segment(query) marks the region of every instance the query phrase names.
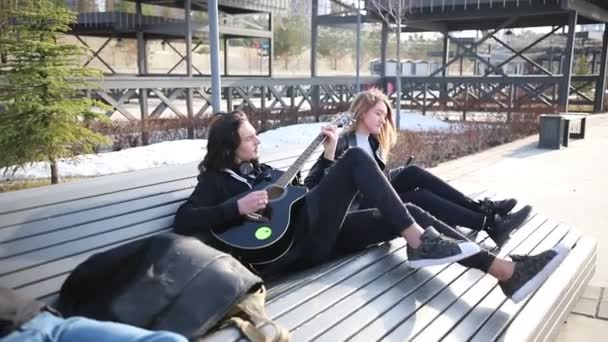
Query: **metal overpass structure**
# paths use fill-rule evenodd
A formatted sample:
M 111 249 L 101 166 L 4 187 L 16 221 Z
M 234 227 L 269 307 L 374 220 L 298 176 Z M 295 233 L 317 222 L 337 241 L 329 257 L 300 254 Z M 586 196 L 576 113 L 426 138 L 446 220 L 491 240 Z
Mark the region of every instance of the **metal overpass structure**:
M 221 86 L 222 110 L 243 109 L 247 111 L 277 113 L 304 111 L 325 112 L 343 108 L 357 92 L 355 76 L 319 76 L 317 50 L 319 26 L 352 26 L 358 23 L 380 23 L 382 28 L 380 59 L 386 65 L 389 32 L 439 32 L 443 38 L 443 50 L 440 67 L 427 76 L 401 77 L 402 94 L 391 93 L 393 100 L 400 96 L 402 109 L 408 108 L 423 112 L 436 111 L 459 111 L 465 116 L 467 111 L 508 112 L 561 112 L 571 110 L 604 111 L 607 66 L 608 30 L 604 30 L 602 47 L 594 53 L 593 68 L 588 75 L 573 75 L 576 46 L 576 24 L 608 23 L 608 2 L 595 0 L 402 0 L 402 27 L 398 28 L 395 20 L 383 21 L 387 13 L 380 13 L 374 2 L 384 6 L 399 0 L 362 0 L 357 6 L 338 0 L 331 0 L 340 10 L 329 14 L 319 15 L 319 0 L 311 0 L 311 52 L 310 77 L 275 78 L 270 57 L 267 76 L 232 75 L 226 52 Z M 72 32 L 76 37 L 89 36 L 106 37 L 106 41 L 92 57 L 99 59 L 101 51 L 111 39 L 129 38 L 137 40 L 138 72 L 132 75 L 117 74 L 110 63 L 101 61 L 108 69 L 99 89 L 89 89 L 90 94 L 105 101 L 129 120 L 140 120 L 143 128 L 148 119 L 158 118 L 166 110 L 170 110 L 175 116 L 188 119 L 208 115 L 211 111 L 211 77 L 192 66 L 193 37 L 199 41 L 207 38 L 210 26 L 192 19 L 192 10 L 207 11 L 207 0 L 134 0 L 135 10 L 132 14 L 116 11 L 81 11 Z M 267 40 L 273 56 L 273 15 L 287 12 L 289 0 L 218 0 L 221 19 L 218 33 L 224 49 L 228 49 L 227 40 L 234 38 L 255 38 Z M 147 67 L 146 42 L 150 39 L 160 39 L 169 44 L 187 66 L 185 75 L 173 73 L 175 66 L 165 74 L 150 74 Z M 500 32 L 507 29 L 551 26 L 550 32 L 518 49 L 501 37 Z M 527 55 L 542 42 L 555 34 L 561 34 L 565 44 L 551 51 L 551 61 L 559 59 L 560 67 L 553 68 Z M 490 40 L 511 54 L 499 61 L 489 61 L 477 48 Z M 168 18 L 157 15 L 144 15 L 141 7 L 145 4 L 163 6 L 184 12 L 183 18 Z M 472 75 L 453 75 L 449 69 L 463 59 L 474 60 L 485 72 Z M 396 81 L 394 76 L 381 75 L 359 78 L 363 85 L 385 86 Z M 532 74 L 514 75 L 504 72 L 504 66 L 515 60 L 523 61 Z M 266 25 L 239 20 L 239 15 L 252 13 L 266 15 Z M 475 39 L 461 39 L 453 34 L 463 30 L 480 30 L 483 34 Z M 186 41 L 186 53 L 182 54 L 170 44 L 177 40 Z M 139 113 L 125 105 L 131 99 L 138 99 Z M 450 45 L 457 45 L 456 54 L 450 52 Z M 177 102 L 186 103 L 186 109 L 177 106 Z
M 428 76 L 402 78 L 402 107 L 415 109 L 423 112 L 432 110 L 481 111 L 521 112 L 562 112 L 574 107 L 596 112 L 604 111 L 608 41 L 608 30 L 604 30 L 603 43 L 599 56 L 595 56 L 591 74 L 574 76 L 572 69 L 575 54 L 576 24 L 608 23 L 608 2 L 596 0 L 428 0 L 416 1 L 404 0 L 402 4 L 402 32 L 437 32 L 443 35 L 443 50 L 441 67 Z M 365 14 L 361 20 L 365 22 L 382 22 L 381 60 L 386 64 L 388 32 L 397 30 L 395 5 L 396 1 L 386 0 L 367 0 L 365 4 Z M 560 46 L 555 59 L 560 61 L 562 66 L 557 70 L 549 69 L 527 56 L 527 52 L 549 37 L 561 31 L 566 37 L 565 46 Z M 316 35 L 319 26 L 354 25 L 357 21 L 357 8 L 345 5 L 345 12 L 328 15 L 317 15 L 315 5 L 319 0 L 313 0 L 313 50 L 316 43 Z M 501 30 L 551 26 L 550 32 L 532 41 L 524 48 L 516 49 L 498 35 Z M 511 56 L 497 63 L 491 63 L 476 50 L 486 41 L 493 41 L 511 52 Z M 484 75 L 451 75 L 448 68 L 465 57 L 485 66 Z M 509 75 L 504 72 L 503 67 L 510 62 L 517 59 L 525 61 L 534 73 L 526 75 Z M 461 40 L 452 33 L 464 30 L 481 30 L 484 34 L 476 40 Z M 316 60 L 311 58 L 312 76 L 315 76 Z M 450 44 L 457 45 L 456 55 L 450 54 Z M 383 76 L 383 82 L 395 82 L 394 78 Z M 582 90 L 590 87 L 594 90 L 591 96 Z M 595 67 L 595 57 L 599 58 L 599 68 Z M 389 5 L 393 5 L 393 11 L 382 13 L 389 10 Z M 394 20 L 381 20 L 388 17 Z

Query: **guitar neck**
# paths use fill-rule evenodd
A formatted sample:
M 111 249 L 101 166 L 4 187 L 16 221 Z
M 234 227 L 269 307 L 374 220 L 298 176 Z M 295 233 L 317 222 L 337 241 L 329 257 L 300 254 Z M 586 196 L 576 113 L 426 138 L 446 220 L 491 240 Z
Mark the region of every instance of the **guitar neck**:
M 284 188 L 291 183 L 291 182 L 297 174 L 302 168 L 306 162 L 312 155 L 319 145 L 323 143 L 326 138 L 321 132 L 297 159 L 280 178 L 276 181 L 276 185 Z

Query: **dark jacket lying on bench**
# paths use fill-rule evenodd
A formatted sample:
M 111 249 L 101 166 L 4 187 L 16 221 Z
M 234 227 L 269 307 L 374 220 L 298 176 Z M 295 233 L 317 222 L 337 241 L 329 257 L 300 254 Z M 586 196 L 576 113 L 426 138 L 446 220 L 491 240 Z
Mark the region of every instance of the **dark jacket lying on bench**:
M 233 305 L 243 299 L 248 292 L 262 285 L 261 279 L 251 273 L 235 259 L 204 244 L 197 239 L 170 234 L 163 234 L 133 242 L 93 256 L 78 266 L 70 275 L 61 288 L 59 304 L 59 310 L 66 316 L 84 316 L 101 320 L 108 320 L 125 323 L 152 330 L 170 330 L 189 337 L 202 335 L 222 319 Z

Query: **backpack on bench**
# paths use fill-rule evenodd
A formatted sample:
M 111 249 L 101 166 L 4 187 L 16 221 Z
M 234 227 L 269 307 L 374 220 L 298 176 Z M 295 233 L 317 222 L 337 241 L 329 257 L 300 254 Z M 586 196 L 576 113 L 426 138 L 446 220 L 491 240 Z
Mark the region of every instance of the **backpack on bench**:
M 59 311 L 68 316 L 81 316 L 124 323 L 152 330 L 169 330 L 183 335 L 191 340 L 202 341 L 221 333 L 231 326 L 238 329 L 239 333 L 254 342 L 263 341 L 290 341 L 290 336 L 287 330 L 268 319 L 264 308 L 265 292 L 262 279 L 252 273 L 237 260 L 231 256 L 206 245 L 197 239 L 166 233 L 129 243 L 110 250 L 93 255 L 74 270 L 62 286 L 59 301 Z

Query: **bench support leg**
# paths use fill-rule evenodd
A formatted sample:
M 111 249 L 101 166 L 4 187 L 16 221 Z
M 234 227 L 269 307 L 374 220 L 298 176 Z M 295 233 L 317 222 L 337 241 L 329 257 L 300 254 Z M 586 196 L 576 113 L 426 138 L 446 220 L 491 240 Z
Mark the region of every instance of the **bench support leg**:
M 570 120 L 566 119 L 562 119 L 562 125 L 563 139 L 562 144 L 564 147 L 568 147 L 570 134 L 569 132 Z
M 585 138 L 586 124 L 586 118 L 582 118 L 580 121 L 580 129 L 578 133 L 571 133 L 570 136 L 571 139 L 583 139 Z

